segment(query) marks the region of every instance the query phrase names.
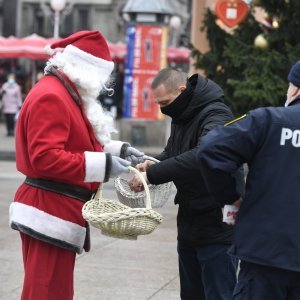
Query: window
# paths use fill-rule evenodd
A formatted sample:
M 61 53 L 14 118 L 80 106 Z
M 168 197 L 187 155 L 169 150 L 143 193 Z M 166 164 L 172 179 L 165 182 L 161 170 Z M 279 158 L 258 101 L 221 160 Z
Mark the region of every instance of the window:
M 90 28 L 89 23 L 89 12 L 88 8 L 79 8 L 78 11 L 78 19 L 77 30 L 86 30 Z

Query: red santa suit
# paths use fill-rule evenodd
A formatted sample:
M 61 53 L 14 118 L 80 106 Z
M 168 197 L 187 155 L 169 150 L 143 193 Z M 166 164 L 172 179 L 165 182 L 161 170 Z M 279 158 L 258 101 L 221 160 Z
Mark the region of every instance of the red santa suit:
M 95 137 L 94 130 L 85 113 L 80 96 L 72 82 L 62 73 L 53 69 L 55 74 L 48 75 L 41 79 L 29 93 L 25 100 L 17 123 L 16 138 L 16 159 L 17 169 L 29 178 L 38 179 L 64 184 L 68 187 L 82 188 L 91 193 L 96 191 L 100 182 L 106 182 L 109 178 L 111 154 L 102 151 L 109 151 L 115 155 L 121 155 L 123 142 L 111 142 L 104 148 Z M 81 213 L 84 202 L 77 199 L 71 195 L 58 193 L 24 183 L 17 190 L 14 201 L 10 207 L 10 225 L 21 232 L 23 244 L 23 254 L 25 270 L 25 278 L 22 299 L 59 299 L 63 300 L 72 299 L 73 291 L 73 272 L 76 253 L 82 253 L 87 235 L 87 225 Z M 39 288 L 35 289 L 33 281 L 39 280 L 32 270 L 41 267 L 40 274 L 48 274 Z M 79 41 L 94 32 L 85 32 L 81 37 L 79 32 Z M 67 50 L 73 55 L 74 48 Z M 108 65 L 111 73 L 111 61 Z M 50 258 L 54 252 L 54 259 Z M 77 46 L 76 41 L 72 44 Z

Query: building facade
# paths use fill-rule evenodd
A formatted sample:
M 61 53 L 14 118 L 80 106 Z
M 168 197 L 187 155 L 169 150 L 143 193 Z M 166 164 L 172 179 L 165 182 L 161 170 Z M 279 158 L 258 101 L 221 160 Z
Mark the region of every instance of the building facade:
M 81 30 L 100 30 L 107 39 L 112 42 L 124 41 L 124 20 L 122 14 L 122 9 L 128 0 L 67 0 L 65 7 L 60 14 L 60 36 L 63 37 L 67 36 L 74 32 Z M 0 35 L 7 37 L 10 36 L 24 37 L 34 33 L 45 37 L 49 37 L 53 36 L 54 20 L 54 12 L 50 4 L 50 0 L 0 0 Z M 182 40 L 187 39 L 187 35 L 190 31 L 191 9 L 191 0 L 174 0 L 169 2 L 170 6 L 174 13 L 180 17 L 182 22 L 179 38 L 182 36 Z

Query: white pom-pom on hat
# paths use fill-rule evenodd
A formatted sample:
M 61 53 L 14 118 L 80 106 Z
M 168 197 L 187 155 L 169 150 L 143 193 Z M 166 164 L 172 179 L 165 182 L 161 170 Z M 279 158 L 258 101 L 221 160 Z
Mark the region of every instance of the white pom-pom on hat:
M 64 48 L 57 48 L 53 49 L 52 50 L 51 45 L 49 45 L 45 46 L 45 52 L 51 56 L 52 56 L 59 52 L 63 52 Z

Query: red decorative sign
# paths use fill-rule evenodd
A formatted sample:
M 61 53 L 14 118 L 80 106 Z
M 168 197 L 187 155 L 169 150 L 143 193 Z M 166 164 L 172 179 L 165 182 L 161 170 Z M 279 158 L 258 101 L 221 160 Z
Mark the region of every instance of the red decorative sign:
M 151 89 L 151 82 L 160 69 L 166 66 L 166 50 L 167 43 L 166 39 L 167 35 L 166 27 L 162 27 L 158 25 L 135 25 L 135 37 L 133 61 L 132 78 L 131 110 L 131 118 L 138 119 L 144 119 L 155 120 L 160 118 L 160 111 L 158 106 L 154 101 Z
M 217 16 L 225 25 L 229 27 L 233 27 L 241 23 L 246 17 L 249 11 L 249 8 L 247 4 L 242 0 L 217 0 L 215 8 L 215 12 Z

